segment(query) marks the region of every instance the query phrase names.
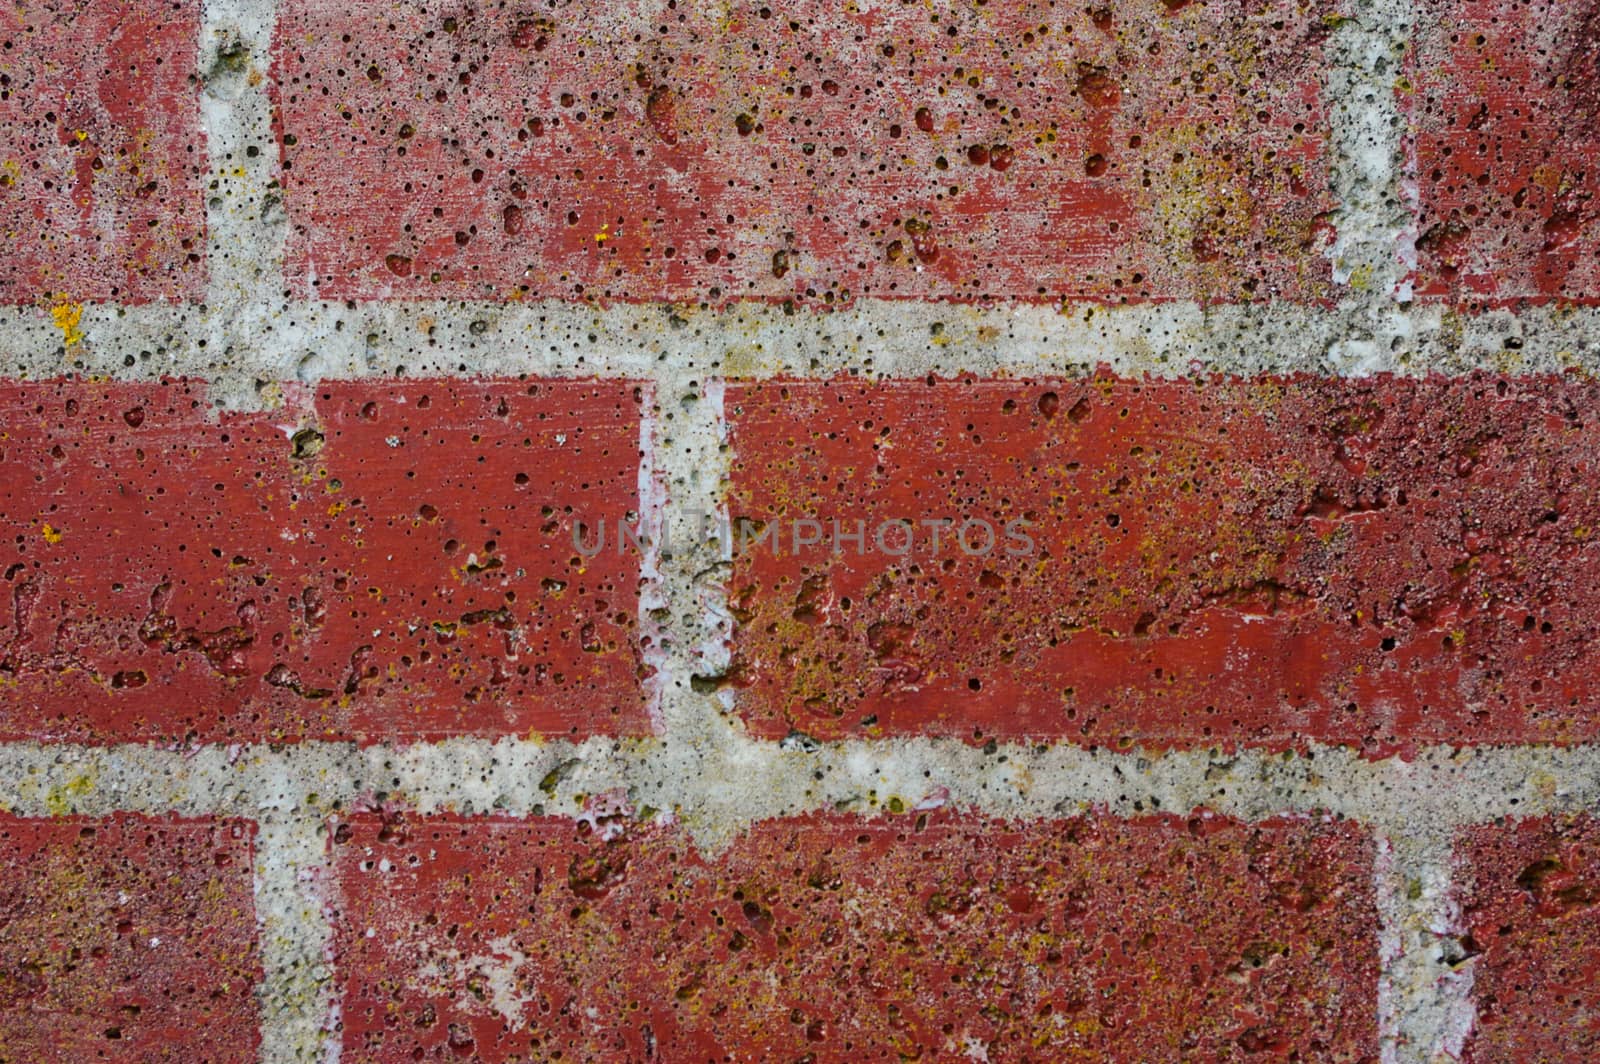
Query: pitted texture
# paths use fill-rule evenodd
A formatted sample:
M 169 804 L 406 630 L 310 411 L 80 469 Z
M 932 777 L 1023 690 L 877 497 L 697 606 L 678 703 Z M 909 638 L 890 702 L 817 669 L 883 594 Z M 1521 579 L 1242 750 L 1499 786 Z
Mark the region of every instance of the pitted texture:
M 1428 0 L 1421 7 L 1425 15 L 1408 76 L 1415 80 L 1415 92 L 1406 94 L 1415 136 L 1415 166 L 1420 195 L 1417 250 L 1422 294 L 1464 303 L 1503 304 L 1520 299 L 1600 301 L 1600 263 L 1596 260 L 1597 221 L 1593 202 L 1600 180 L 1595 164 L 1600 145 L 1593 132 L 1600 112 L 1600 7 L 1591 0 Z
M 332 297 L 568 298 L 722 304 L 751 297 L 829 307 L 863 296 L 976 300 L 1317 299 L 1327 297 L 1328 179 L 1317 61 L 1328 29 L 1321 2 L 1176 4 L 1163 0 L 1090 7 L 1028 2 L 981 5 L 687 4 L 565 2 L 531 9 L 406 3 L 377 6 L 290 0 L 280 23 L 275 66 L 291 236 L 289 267 L 297 292 Z
M 611 549 L 591 560 L 580 555 L 573 525 L 637 511 L 641 391 L 627 382 L 325 383 L 274 414 L 215 415 L 197 384 L 129 385 L 67 382 L 0 389 L 8 436 L 0 446 L 0 523 L 17 554 L 4 573 L 10 607 L 0 615 L 1 735 L 74 740 L 254 741 L 305 738 L 412 739 L 457 735 L 637 733 L 647 727 L 636 633 L 640 555 Z
M 0 21 L 0 227 L 8 249 L 0 263 L 0 303 L 75 305 L 91 299 L 128 304 L 200 298 L 205 284 L 204 140 L 198 137 L 194 60 L 200 13 L 199 0 L 29 0 L 8 6 Z
M 259 1044 L 256 988 L 261 975 L 251 889 L 253 828 L 248 822 L 187 820 L 130 816 L 36 820 L 0 815 L 0 855 L 5 871 L 0 884 L 0 1059 L 13 1061 L 172 1060 L 224 1062 L 252 1058 Z
M 12 10 L 0 57 L 0 211 L 16 253 L 0 271 L 1 339 L 13 384 L 0 386 L 0 523 L 14 548 L 0 583 L 0 809 L 44 819 L 10 864 L 14 957 L 0 965 L 0 1058 L 156 1057 L 288 1061 L 744 1054 L 809 1058 L 1450 1060 L 1562 1055 L 1588 1038 L 1588 821 L 1600 783 L 1594 728 L 1593 388 L 1561 370 L 1600 368 L 1588 167 L 1592 5 L 1502 0 L 1240 0 L 734 5 L 207 0 L 204 5 L 46 1 Z M 689 534 L 725 506 L 787 540 L 800 520 L 1035 518 L 1036 562 L 966 553 L 951 527 L 937 556 L 762 559 Z M 124 943 L 124 908 L 181 929 Z M 615 549 L 625 523 L 652 543 Z
M 1435 742 L 1575 742 L 1593 737 L 1598 723 L 1586 707 L 1600 668 L 1595 656 L 1600 513 L 1584 485 L 1600 456 L 1595 387 L 1581 379 L 1479 377 L 1422 381 L 1329 379 L 824 382 L 785 380 L 728 388 L 734 559 L 729 605 L 738 626 L 726 684 L 755 731 L 778 739 L 793 729 L 823 739 L 933 733 L 970 739 L 1056 737 L 1093 745 L 1303 747 L 1309 740 L 1351 745 L 1374 757 Z
M 1593 1018 L 1600 1001 L 1597 985 L 1600 957 L 1600 824 L 1591 816 L 1566 816 L 1475 827 L 1462 833 L 1457 854 L 1465 961 L 1472 967 L 1476 1022 L 1464 1059 L 1471 1062 L 1592 1059 L 1600 1050 L 1600 1031 Z
M 700 854 L 682 834 L 599 812 L 581 829 L 566 821 L 467 820 L 368 814 L 339 825 L 333 834 L 346 1059 L 401 1062 L 444 1052 L 494 1062 L 540 1057 L 586 1059 L 923 1059 L 1058 1060 L 1079 1055 L 1122 1061 L 1218 1059 L 1260 1051 L 1332 1062 L 1374 1059 L 1375 915 L 1367 888 L 1373 850 L 1362 832 L 1346 824 L 1294 819 L 1247 826 L 1209 815 L 1126 820 L 1096 816 L 1023 825 L 940 812 L 876 819 L 829 815 L 765 822 L 717 856 Z

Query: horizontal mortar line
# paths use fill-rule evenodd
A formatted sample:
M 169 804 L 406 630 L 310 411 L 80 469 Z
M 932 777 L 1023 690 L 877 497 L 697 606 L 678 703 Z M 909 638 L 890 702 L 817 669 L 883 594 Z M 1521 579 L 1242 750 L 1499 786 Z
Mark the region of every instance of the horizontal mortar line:
M 68 346 L 47 307 L 0 307 L 0 339 L 9 358 L 0 375 L 43 379 L 77 371 L 123 381 L 187 375 L 228 385 L 232 405 L 259 404 L 252 382 L 406 376 L 518 375 L 655 379 L 693 377 L 1004 375 L 1077 374 L 1105 367 L 1119 374 L 1170 377 L 1304 372 L 1325 375 L 1509 373 L 1600 371 L 1600 307 L 1535 307 L 1464 314 L 1437 305 L 1393 305 L 1377 332 L 1369 305 L 1335 308 L 1279 303 L 1203 306 L 1193 303 L 1053 307 L 865 300 L 845 310 L 789 313 L 772 304 L 746 303 L 719 310 L 698 310 L 657 303 L 596 307 L 557 301 L 528 304 L 422 302 L 281 302 L 252 315 L 241 336 L 229 331 L 234 309 L 164 304 L 86 306 L 77 328 L 83 338 Z M 228 342 L 206 338 L 221 327 Z
M 694 833 L 715 840 L 757 821 L 830 809 L 863 814 L 943 806 L 1016 820 L 1067 816 L 1102 807 L 1114 815 L 1183 814 L 1203 808 L 1251 822 L 1282 814 L 1325 813 L 1359 821 L 1391 834 L 1424 836 L 1502 818 L 1600 809 L 1600 746 L 1425 747 L 1412 759 L 1365 760 L 1348 748 L 1314 747 L 1305 753 L 1195 751 L 1118 752 L 1067 745 L 1004 744 L 989 750 L 946 738 L 859 740 L 809 746 L 734 738 L 710 745 L 596 737 L 579 743 L 472 739 L 366 747 L 331 741 L 176 748 L 139 744 L 92 746 L 29 741 L 0 743 L 0 806 L 19 816 L 98 815 L 118 811 L 276 819 L 320 818 L 363 802 L 392 802 L 418 811 L 578 817 L 586 797 L 623 787 L 635 803 L 676 816 Z

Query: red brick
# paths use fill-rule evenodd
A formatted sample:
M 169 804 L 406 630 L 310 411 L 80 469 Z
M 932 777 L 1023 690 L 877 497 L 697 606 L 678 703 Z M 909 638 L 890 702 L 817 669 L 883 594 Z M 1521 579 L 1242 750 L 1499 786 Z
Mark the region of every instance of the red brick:
M 1408 75 L 1414 91 L 1401 94 L 1412 115 L 1416 174 L 1420 194 L 1419 291 L 1427 296 L 1497 303 L 1527 298 L 1593 301 L 1600 297 L 1600 218 L 1591 202 L 1600 186 L 1600 6 L 1589 0 L 1428 0 L 1419 12 L 1416 41 Z
M 1377 949 L 1370 840 L 1350 824 L 1280 820 L 1252 827 L 1204 815 L 1123 820 L 1100 816 L 1025 825 L 940 812 L 869 821 L 835 814 L 761 823 L 719 855 L 702 854 L 676 829 L 602 820 L 596 832 L 561 821 L 360 816 L 336 830 L 336 951 L 345 1059 L 384 1062 L 468 1056 L 476 1060 L 918 1060 L 1223 1060 L 1254 1051 L 1318 1061 L 1376 1061 Z
M 30 820 L 0 814 L 0 1057 L 9 1061 L 253 1061 L 259 1043 L 256 986 L 261 977 L 252 889 L 253 826 L 247 822 L 159 819 L 131 816 Z
M 298 405 L 262 415 L 218 415 L 193 384 L 138 385 L 70 382 L 7 386 L 0 394 L 0 528 L 18 551 L 5 573 L 7 606 L 0 614 L 0 737 L 112 740 L 313 738 L 404 739 L 461 735 L 635 733 L 647 729 L 637 632 L 639 557 L 610 550 L 585 564 L 568 526 L 579 512 L 610 521 L 638 507 L 640 392 L 632 383 L 496 381 L 326 382 Z
M 784 543 L 738 543 L 729 593 L 737 624 L 729 684 L 752 731 L 773 738 L 794 729 L 819 737 L 944 733 L 973 739 L 1059 736 L 1092 745 L 1301 747 L 1312 740 L 1354 745 L 1375 756 L 1429 742 L 1576 742 L 1600 735 L 1594 695 L 1600 688 L 1600 503 L 1588 487 L 1600 464 L 1599 385 L 1576 377 L 1503 379 L 1486 375 L 1460 379 L 1342 379 L 806 382 L 778 381 L 730 386 L 726 399 L 734 452 L 729 507 L 733 519 L 781 529 Z M 877 551 L 869 532 L 885 520 L 986 519 L 999 541 L 988 557 L 966 555 L 946 532 L 937 554 L 924 526 L 908 559 Z M 846 542 L 794 550 L 793 522 L 806 517 L 869 530 L 867 553 Z M 1004 525 L 1019 517 L 1031 521 L 1032 555 L 1008 557 Z
M 1466 926 L 1462 942 L 1471 972 L 1476 1021 L 1463 1059 L 1473 1062 L 1570 1061 L 1600 1059 L 1600 871 L 1600 820 L 1586 817 L 1528 820 L 1472 828 L 1463 834 L 1457 854 L 1463 921 Z
M 274 73 L 281 103 L 292 286 L 327 297 L 537 297 L 725 303 L 740 298 L 824 305 L 862 297 L 962 299 L 1325 298 L 1324 213 L 1330 210 L 1320 85 L 1327 0 L 1197 3 L 1150 0 L 1118 4 L 842 5 L 811 0 L 719 6 L 580 1 L 541 6 L 448 7 L 408 0 L 381 6 L 290 0 L 280 20 Z
M 0 263 L 0 302 L 101 299 L 125 303 L 199 298 L 204 292 L 204 204 L 201 175 L 206 161 L 194 74 L 200 7 L 198 0 L 27 0 L 8 6 L 0 26 L 0 229 L 5 235 L 8 253 Z

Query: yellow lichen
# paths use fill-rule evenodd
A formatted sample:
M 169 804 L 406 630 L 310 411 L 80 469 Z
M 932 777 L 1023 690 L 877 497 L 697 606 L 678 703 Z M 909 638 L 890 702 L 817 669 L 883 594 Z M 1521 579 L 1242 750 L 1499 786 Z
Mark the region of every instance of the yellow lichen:
M 75 345 L 83 339 L 83 334 L 79 327 L 82 319 L 83 309 L 81 304 L 64 300 L 51 308 L 51 318 L 56 327 L 63 332 L 65 346 L 70 347 Z
M 70 779 L 67 783 L 52 788 L 46 793 L 45 802 L 47 811 L 53 816 L 64 816 L 74 812 L 78 799 L 86 796 L 94 789 L 95 779 L 93 772 L 85 772 Z

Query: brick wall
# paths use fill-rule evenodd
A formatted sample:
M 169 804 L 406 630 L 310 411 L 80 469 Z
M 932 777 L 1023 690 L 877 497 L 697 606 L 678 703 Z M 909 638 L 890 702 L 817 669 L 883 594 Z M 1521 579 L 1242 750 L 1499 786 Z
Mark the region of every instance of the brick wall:
M 1599 295 L 1592 171 L 1600 6 L 1535 0 L 1139 0 L 1076 4 L 457 3 L 302 0 L 23 0 L 0 25 L 0 376 L 0 530 L 8 543 L 0 621 L 0 1060 L 1588 1060 L 1600 1051 L 1599 715 Z

